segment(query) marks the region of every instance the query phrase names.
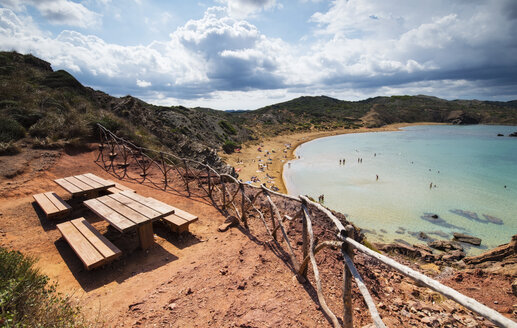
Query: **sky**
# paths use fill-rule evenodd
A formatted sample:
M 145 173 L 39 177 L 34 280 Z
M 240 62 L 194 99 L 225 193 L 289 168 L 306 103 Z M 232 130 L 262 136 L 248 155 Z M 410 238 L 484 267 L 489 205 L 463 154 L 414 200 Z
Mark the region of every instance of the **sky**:
M 54 70 L 63 69 L 71 73 L 83 84 L 116 96 L 132 95 L 152 104 L 169 106 L 206 107 L 223 110 L 236 109 L 254 109 L 306 95 L 313 96 L 324 95 L 344 100 L 359 100 L 377 96 L 425 94 L 447 99 L 512 100 L 517 98 L 517 1 L 513 0 L 266 0 L 209 0 L 201 1 L 179 0 L 0 0 L 0 50 L 30 53 L 51 63 Z

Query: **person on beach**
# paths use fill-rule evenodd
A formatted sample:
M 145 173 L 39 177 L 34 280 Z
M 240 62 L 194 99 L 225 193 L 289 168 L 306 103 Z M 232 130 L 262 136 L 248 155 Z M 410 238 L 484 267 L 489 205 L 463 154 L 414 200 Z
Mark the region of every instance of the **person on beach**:
M 339 163 L 341 166 L 342 164 L 342 160 L 340 158 Z
M 379 179 L 379 176 L 377 174 L 376 176 L 376 181 L 380 180 Z
M 429 188 L 430 186 L 430 189 L 432 189 L 433 183 L 431 181 Z

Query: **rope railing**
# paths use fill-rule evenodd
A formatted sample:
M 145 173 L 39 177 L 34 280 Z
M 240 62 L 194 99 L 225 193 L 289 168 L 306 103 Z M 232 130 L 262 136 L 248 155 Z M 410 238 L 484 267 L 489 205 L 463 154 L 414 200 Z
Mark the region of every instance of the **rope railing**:
M 385 327 L 374 302 L 365 284 L 353 262 L 355 250 L 375 259 L 419 283 L 453 300 L 472 311 L 491 321 L 500 327 L 517 327 L 516 323 L 484 305 L 388 257 L 375 252 L 358 242 L 354 235 L 355 228 L 348 222 L 343 222 L 328 209 L 305 196 L 293 196 L 273 191 L 263 185 L 259 187 L 243 183 L 230 174 L 220 173 L 209 165 L 192 159 L 185 158 L 166 152 L 140 147 L 117 136 L 98 123 L 100 138 L 99 153 L 96 162 L 120 179 L 127 179 L 149 184 L 166 191 L 170 189 L 190 197 L 195 196 L 209 199 L 213 205 L 225 214 L 237 217 L 246 229 L 250 229 L 249 220 L 257 215 L 265 228 L 265 232 L 275 246 L 286 251 L 280 244 L 286 244 L 288 262 L 301 282 L 308 280 L 309 262 L 316 288 L 317 298 L 324 313 L 333 327 L 353 328 L 351 281 L 354 280 L 369 310 L 372 320 L 376 327 Z M 322 250 L 329 249 L 340 249 L 343 259 L 343 310 L 342 325 L 334 313 L 329 307 L 323 294 L 322 280 L 315 256 Z M 335 240 L 318 241 L 314 234 L 312 217 L 324 217 L 335 230 Z M 289 228 L 298 218 L 302 218 L 301 251 L 295 249 Z M 278 198 L 295 206 L 294 215 L 286 213 L 282 215 L 274 198 Z

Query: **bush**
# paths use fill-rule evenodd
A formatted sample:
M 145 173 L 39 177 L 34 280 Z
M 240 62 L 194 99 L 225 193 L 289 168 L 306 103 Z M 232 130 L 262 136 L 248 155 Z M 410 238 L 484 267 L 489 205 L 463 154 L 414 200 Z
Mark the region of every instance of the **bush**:
M 19 153 L 20 152 L 20 148 L 12 142 L 4 143 L 0 142 L 0 156 L 14 155 Z
M 229 154 L 234 152 L 236 148 L 239 148 L 239 146 L 237 143 L 228 140 L 223 144 L 222 148 L 225 153 Z
M 72 305 L 69 299 L 56 292 L 56 284 L 49 284 L 49 278 L 41 273 L 34 267 L 35 259 L 30 257 L 23 256 L 20 252 L 7 250 L 0 247 L 0 326 L 5 327 L 83 327 L 87 326 L 80 316 L 79 308 Z
M 15 120 L 11 118 L 7 117 L 0 117 L 0 141 L 5 143 L 18 140 L 25 136 L 26 132 L 23 126 Z
M 236 130 L 229 122 L 225 121 L 219 121 L 219 125 L 227 134 L 231 135 L 235 135 L 237 132 Z

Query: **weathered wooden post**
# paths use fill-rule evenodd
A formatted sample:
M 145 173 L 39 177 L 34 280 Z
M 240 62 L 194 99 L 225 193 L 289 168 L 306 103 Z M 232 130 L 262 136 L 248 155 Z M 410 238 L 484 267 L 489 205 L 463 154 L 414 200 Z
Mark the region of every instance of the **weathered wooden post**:
M 208 190 L 209 196 L 212 200 L 212 193 L 211 178 L 211 174 L 210 169 L 208 166 L 206 168 L 207 172 L 208 186 Z
M 185 172 L 185 180 L 186 188 L 189 196 L 190 198 L 191 194 L 189 186 L 189 182 L 188 167 L 187 162 L 184 158 L 183 161 Z
M 307 220 L 305 216 L 305 211 L 302 210 L 302 239 L 303 243 L 302 245 L 303 259 L 304 259 L 308 256 L 309 242 L 308 237 Z M 307 278 L 307 274 L 308 266 L 307 264 L 301 274 L 305 278 Z M 302 200 L 302 206 L 305 206 L 307 209 L 307 203 L 303 198 Z
M 247 222 L 246 212 L 245 203 L 245 195 L 244 184 L 241 182 L 239 182 L 239 187 L 241 190 L 241 199 L 242 197 L 241 206 L 241 212 L 242 210 L 241 218 L 246 229 L 249 229 Z
M 160 152 L 160 158 L 161 160 L 164 177 L 164 190 L 166 191 L 168 184 L 168 173 L 167 166 L 165 161 L 163 152 Z
M 344 316 L 343 320 L 344 328 L 353 328 L 352 289 L 351 283 L 353 278 L 351 273 L 344 260 L 344 268 L 343 272 L 344 282 L 343 294 L 344 312 Z M 343 254 L 347 254 L 353 262 L 354 256 L 353 249 L 345 240 L 342 245 L 342 250 Z M 350 224 L 345 227 L 346 236 L 353 239 L 354 229 Z
M 276 242 L 277 240 L 277 230 L 279 229 L 276 229 L 275 215 L 272 203 L 270 203 L 270 208 L 272 224 L 273 237 Z M 265 191 L 265 195 L 269 195 L 270 194 Z

